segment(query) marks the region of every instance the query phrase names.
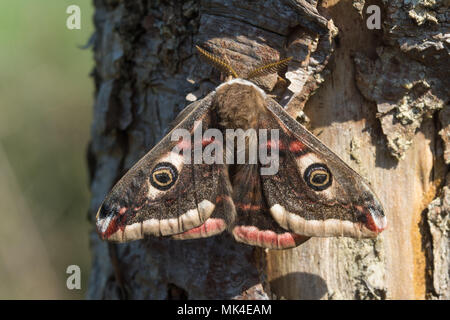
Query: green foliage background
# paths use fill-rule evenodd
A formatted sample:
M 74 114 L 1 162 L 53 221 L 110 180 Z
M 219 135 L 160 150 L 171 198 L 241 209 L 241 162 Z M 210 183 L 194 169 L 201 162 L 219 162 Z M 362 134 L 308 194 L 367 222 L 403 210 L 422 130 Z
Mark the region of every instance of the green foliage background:
M 76 1 L 55 0 L 49 1 L 15 0 L 0 2 L 0 299 L 38 299 L 57 298 L 66 299 L 83 298 L 87 285 L 90 262 L 88 238 L 90 227 L 87 220 L 87 213 L 89 197 L 86 151 L 89 138 L 93 99 L 93 82 L 89 75 L 93 67 L 92 51 L 81 49 L 88 41 L 93 32 L 92 16 L 93 10 L 90 0 Z M 73 264 L 79 265 L 82 272 L 82 290 L 71 290 L 66 289 L 66 267 Z M 70 30 L 66 28 L 67 8 L 71 3 L 81 7 L 81 30 Z

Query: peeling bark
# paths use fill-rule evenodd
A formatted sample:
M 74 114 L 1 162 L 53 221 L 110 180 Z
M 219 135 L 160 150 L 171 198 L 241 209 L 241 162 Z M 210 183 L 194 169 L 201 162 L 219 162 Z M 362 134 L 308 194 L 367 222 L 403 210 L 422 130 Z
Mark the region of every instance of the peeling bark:
M 93 260 L 88 297 L 94 299 L 269 299 L 360 299 L 413 298 L 448 298 L 448 275 L 444 275 L 448 262 L 448 229 L 443 228 L 442 212 L 448 212 L 444 196 L 437 199 L 429 207 L 427 219 L 431 233 L 432 255 L 426 256 L 421 250 L 422 234 L 418 224 L 431 199 L 437 194 L 437 180 L 444 177 L 447 170 L 443 162 L 435 159 L 441 155 L 440 136 L 445 141 L 447 165 L 448 161 L 448 75 L 440 67 L 449 58 L 443 30 L 448 24 L 442 4 L 393 4 L 383 1 L 384 30 L 372 32 L 365 27 L 364 1 L 320 1 L 313 0 L 249 1 L 225 0 L 201 1 L 134 1 L 96 0 L 94 47 L 96 98 L 89 156 L 92 196 L 89 215 L 92 221 L 101 202 L 114 183 L 162 137 L 171 120 L 189 103 L 203 97 L 222 81 L 219 73 L 196 56 L 193 45 L 198 44 L 229 60 L 240 74 L 263 61 L 293 56 L 282 82 L 275 76 L 266 76 L 260 86 L 275 96 L 291 115 L 304 122 L 310 119 L 309 127 L 322 141 L 371 182 L 385 206 L 390 227 L 380 238 L 373 240 L 338 239 L 312 239 L 295 249 L 280 251 L 258 249 L 237 243 L 227 234 L 207 239 L 184 241 L 151 238 L 121 245 L 103 243 L 94 232 L 90 235 Z M 398 133 L 410 148 L 402 148 L 391 137 Z M 427 270 L 434 280 L 432 289 L 424 284 Z M 439 109 L 441 125 L 429 117 Z M 395 121 L 392 133 L 386 123 Z M 404 159 L 398 162 L 390 153 Z M 392 61 L 402 55 L 398 65 Z M 381 125 L 376 113 L 381 113 Z M 433 28 L 424 30 L 432 22 Z
M 433 299 L 450 299 L 450 175 L 447 178 L 447 185 L 443 188 L 442 193 L 439 197 L 432 201 L 428 207 L 427 221 L 432 239 L 432 254 L 431 258 L 432 264 L 432 287 L 429 293 L 429 297 Z
M 450 60 L 448 2 L 444 1 L 426 1 L 385 1 L 385 19 L 383 19 L 383 45 L 377 48 L 377 59 L 373 61 L 362 54 L 357 54 L 355 60 L 357 71 L 357 85 L 364 97 L 377 103 L 377 107 L 383 131 L 387 138 L 389 148 L 393 156 L 402 160 L 406 151 L 410 146 L 416 131 L 420 127 L 424 117 L 431 117 L 434 112 L 441 110 L 448 101 L 449 93 L 448 89 L 450 74 L 449 69 L 442 66 L 448 65 Z

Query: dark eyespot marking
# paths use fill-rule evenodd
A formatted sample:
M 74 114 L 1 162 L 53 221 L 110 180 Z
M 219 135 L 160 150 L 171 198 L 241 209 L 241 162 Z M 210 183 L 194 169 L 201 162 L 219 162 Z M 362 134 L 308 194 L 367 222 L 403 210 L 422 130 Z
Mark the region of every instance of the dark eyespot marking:
M 305 171 L 304 175 L 304 179 L 308 186 L 317 191 L 322 191 L 328 188 L 332 183 L 332 175 L 328 167 L 324 164 L 318 163 L 314 163 L 308 167 Z
M 149 179 L 152 186 L 159 190 L 165 191 L 171 188 L 175 183 L 178 177 L 178 172 L 176 168 L 170 163 L 166 162 L 162 162 L 157 164 L 152 171 Z

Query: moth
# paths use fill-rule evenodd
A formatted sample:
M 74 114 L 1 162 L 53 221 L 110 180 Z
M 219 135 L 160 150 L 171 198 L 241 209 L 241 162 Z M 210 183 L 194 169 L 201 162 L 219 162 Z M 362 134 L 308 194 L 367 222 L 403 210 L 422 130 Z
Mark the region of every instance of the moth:
M 120 179 L 105 199 L 97 214 L 97 230 L 102 239 L 121 242 L 141 239 L 145 236 L 169 237 L 180 240 L 202 238 L 217 235 L 227 230 L 238 242 L 271 249 L 284 249 L 294 247 L 313 237 L 347 236 L 359 238 L 376 237 L 386 226 L 386 219 L 380 202 L 365 180 L 305 128 L 285 112 L 282 106 L 264 92 L 254 81 L 261 75 L 276 71 L 288 63 L 289 58 L 263 65 L 250 71 L 245 78 L 241 78 L 225 60 L 198 47 L 201 55 L 221 70 L 227 73 L 231 79 L 223 83 L 205 97 L 189 105 L 177 116 L 170 132 Z M 266 139 L 256 134 L 244 135 L 239 147 L 232 139 L 219 139 L 231 130 L 242 132 L 267 132 Z M 255 160 L 250 154 L 252 150 L 277 156 L 264 161 Z M 214 161 L 199 161 L 194 158 L 208 151 Z

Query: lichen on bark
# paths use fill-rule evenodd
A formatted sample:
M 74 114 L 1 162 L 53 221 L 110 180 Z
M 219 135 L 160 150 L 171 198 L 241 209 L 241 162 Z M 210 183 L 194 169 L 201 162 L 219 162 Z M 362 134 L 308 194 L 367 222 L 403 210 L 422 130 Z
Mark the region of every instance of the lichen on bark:
M 409 148 L 416 132 L 425 117 L 430 117 L 447 104 L 449 99 L 448 88 L 449 70 L 440 66 L 447 65 L 449 60 L 448 27 L 449 17 L 445 13 L 448 8 L 448 3 L 431 1 L 384 1 L 383 34 L 384 46 L 377 48 L 377 58 L 373 60 L 359 53 L 355 55 L 355 63 L 357 71 L 357 86 L 366 99 L 376 102 L 382 129 L 387 138 L 387 143 L 392 155 L 398 159 L 402 159 Z

